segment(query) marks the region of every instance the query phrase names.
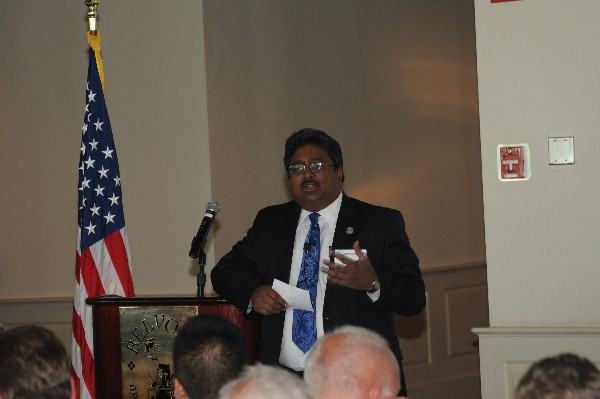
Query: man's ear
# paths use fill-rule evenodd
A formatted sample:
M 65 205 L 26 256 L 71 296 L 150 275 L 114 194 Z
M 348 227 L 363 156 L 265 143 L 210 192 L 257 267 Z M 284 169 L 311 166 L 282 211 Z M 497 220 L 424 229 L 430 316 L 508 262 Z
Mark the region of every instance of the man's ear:
M 175 399 L 188 399 L 188 396 L 183 387 L 177 378 L 175 378 L 174 381 L 174 395 Z

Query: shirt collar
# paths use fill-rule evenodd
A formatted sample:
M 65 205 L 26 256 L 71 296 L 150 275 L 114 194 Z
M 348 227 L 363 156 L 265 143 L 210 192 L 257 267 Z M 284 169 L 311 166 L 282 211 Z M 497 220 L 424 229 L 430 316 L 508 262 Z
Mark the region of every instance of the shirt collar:
M 325 208 L 319 211 L 320 217 L 324 219 L 326 223 L 332 226 L 336 226 L 337 219 L 341 205 L 343 196 L 343 192 L 340 192 L 339 196 L 329 205 Z M 302 208 L 299 220 L 299 225 L 303 223 L 308 217 L 313 212 L 303 209 Z

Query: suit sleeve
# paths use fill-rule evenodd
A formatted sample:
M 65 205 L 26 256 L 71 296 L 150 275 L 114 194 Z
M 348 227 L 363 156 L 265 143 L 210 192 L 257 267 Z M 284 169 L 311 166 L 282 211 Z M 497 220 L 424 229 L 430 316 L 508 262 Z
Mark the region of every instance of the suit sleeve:
M 404 220 L 400 212 L 395 210 L 390 210 L 390 214 L 386 216 L 379 226 L 384 230 L 377 234 L 382 241 L 372 243 L 377 251 L 372 251 L 375 257 L 371 259 L 371 251 L 369 256 L 378 274 L 381 286 L 381 295 L 375 306 L 387 309 L 404 316 L 413 316 L 421 312 L 425 306 L 425 287 L 419 267 L 419 260 L 411 246 L 405 228 Z
M 252 226 L 248 231 L 246 237 L 234 245 L 231 251 L 222 258 L 213 269 L 211 273 L 211 280 L 214 290 L 219 294 L 228 300 L 241 310 L 244 315 L 246 313 L 252 293 L 258 287 L 264 284 L 259 277 L 258 268 L 258 252 L 262 241 L 259 227 L 261 218 L 261 213 L 259 212 Z

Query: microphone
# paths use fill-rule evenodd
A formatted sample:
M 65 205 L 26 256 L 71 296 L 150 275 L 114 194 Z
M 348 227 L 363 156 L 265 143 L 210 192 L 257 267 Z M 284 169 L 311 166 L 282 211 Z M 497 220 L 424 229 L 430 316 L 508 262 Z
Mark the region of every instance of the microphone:
M 312 249 L 312 244 L 310 243 L 304 243 L 303 250 L 306 252 L 310 251 L 311 247 Z
M 221 211 L 220 204 L 216 201 L 211 201 L 206 206 L 206 212 L 202 220 L 197 233 L 192 242 L 191 247 L 189 254 L 190 257 L 195 259 L 199 257 L 201 251 L 205 246 L 208 234 L 212 226 L 215 216 Z

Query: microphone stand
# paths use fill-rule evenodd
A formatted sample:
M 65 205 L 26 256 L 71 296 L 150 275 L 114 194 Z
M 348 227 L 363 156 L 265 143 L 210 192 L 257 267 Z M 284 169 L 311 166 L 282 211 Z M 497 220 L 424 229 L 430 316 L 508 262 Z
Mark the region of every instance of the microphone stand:
M 198 256 L 199 271 L 197 275 L 197 296 L 203 298 L 204 296 L 204 289 L 206 281 L 206 276 L 204 271 L 206 262 L 206 255 L 203 249 L 200 249 Z
M 216 215 L 220 210 L 220 206 L 218 202 L 214 201 L 207 204 L 206 213 L 203 218 L 197 233 L 192 240 L 191 247 L 189 254 L 190 258 L 198 258 L 199 270 L 197 277 L 197 297 L 204 297 L 204 288 L 206 281 L 205 268 L 206 260 L 206 256 L 204 249 L 207 240 L 207 236 Z
M 197 277 L 197 297 L 204 297 L 204 289 L 206 281 L 205 269 L 206 261 L 206 255 L 204 251 L 204 247 L 206 243 L 205 239 L 202 243 L 198 236 L 195 236 L 192 242 L 191 247 L 189 254 L 190 258 L 198 258 L 199 270 Z

